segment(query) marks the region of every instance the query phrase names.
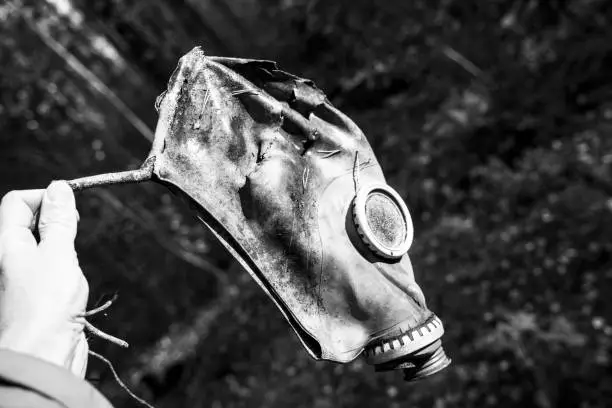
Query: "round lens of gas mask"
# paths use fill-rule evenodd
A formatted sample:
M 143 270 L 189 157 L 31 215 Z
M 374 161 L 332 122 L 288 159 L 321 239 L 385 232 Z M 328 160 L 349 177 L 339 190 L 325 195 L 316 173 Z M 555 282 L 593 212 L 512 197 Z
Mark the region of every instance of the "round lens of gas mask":
M 413 240 L 413 228 L 408 209 L 397 192 L 385 184 L 364 186 L 358 191 L 353 204 L 353 220 L 361 239 L 376 255 L 389 259 L 400 259 L 408 250 Z

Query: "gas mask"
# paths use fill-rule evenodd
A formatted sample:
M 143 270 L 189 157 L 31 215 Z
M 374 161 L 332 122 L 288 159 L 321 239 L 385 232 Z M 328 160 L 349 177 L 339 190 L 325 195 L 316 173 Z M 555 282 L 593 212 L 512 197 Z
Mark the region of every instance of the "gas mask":
M 378 370 L 403 369 L 407 380 L 425 377 L 442 369 L 450 363 L 441 346 L 443 323 L 426 306 L 424 295 L 415 280 L 408 252 L 413 236 L 413 227 L 408 209 L 399 195 L 386 182 L 379 163 L 361 130 L 344 114 L 332 106 L 324 94 L 310 81 L 279 70 L 274 62 L 229 58 L 207 57 L 200 48 L 195 48 L 181 59 L 164 92 L 156 101 L 159 117 L 153 146 L 145 167 L 154 180 L 167 186 L 191 203 L 198 216 L 274 302 L 313 358 L 342 363 L 350 362 L 361 354 Z

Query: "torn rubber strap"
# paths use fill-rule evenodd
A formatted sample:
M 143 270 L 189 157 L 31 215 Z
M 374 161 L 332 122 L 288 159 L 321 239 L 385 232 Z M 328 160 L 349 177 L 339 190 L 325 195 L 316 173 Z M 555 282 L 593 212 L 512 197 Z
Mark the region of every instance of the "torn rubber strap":
M 412 241 L 413 227 L 408 209 L 399 194 L 386 183 L 383 172 L 366 138 L 354 122 L 330 103 L 323 92 L 310 81 L 280 70 L 274 62 L 206 56 L 202 49 L 195 48 L 181 59 L 168 84 L 167 89 L 156 101 L 159 117 L 152 150 L 142 168 L 131 172 L 74 180 L 71 184 L 75 190 L 105 184 L 153 180 L 167 186 L 190 203 L 200 219 L 240 263 L 276 305 L 296 333 L 309 354 L 315 358 L 344 363 L 353 360 L 363 352 L 367 362 L 379 370 L 402 369 L 410 380 L 436 373 L 450 363 L 439 342 L 444 332 L 442 322 L 426 307 L 424 295 L 416 281 L 407 251 Z

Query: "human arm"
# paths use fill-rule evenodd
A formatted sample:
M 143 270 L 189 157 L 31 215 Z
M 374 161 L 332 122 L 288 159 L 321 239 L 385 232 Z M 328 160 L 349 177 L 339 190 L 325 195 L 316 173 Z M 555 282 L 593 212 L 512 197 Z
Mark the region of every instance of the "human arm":
M 65 182 L 54 182 L 45 190 L 32 190 L 14 191 L 4 196 L 0 205 L 0 408 L 21 406 L 22 401 L 39 401 L 41 407 L 53 407 L 56 402 L 68 406 L 110 407 L 109 403 L 90 385 L 82 380 L 86 372 L 88 347 L 83 331 L 84 319 L 76 317 L 85 310 L 88 296 L 88 284 L 79 266 L 74 244 L 77 228 L 78 216 L 72 191 Z M 32 233 L 35 227 L 39 231 L 40 241 Z M 80 401 L 70 401 L 75 396 L 80 396 Z M 37 226 L 35 221 L 39 212 L 40 216 Z

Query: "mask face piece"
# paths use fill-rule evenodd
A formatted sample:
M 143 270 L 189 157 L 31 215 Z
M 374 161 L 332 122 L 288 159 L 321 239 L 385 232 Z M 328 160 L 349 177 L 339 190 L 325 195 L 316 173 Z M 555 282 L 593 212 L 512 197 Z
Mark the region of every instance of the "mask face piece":
M 168 90 L 158 99 L 159 119 L 151 157 L 155 156 L 154 173 L 159 180 L 188 199 L 202 220 L 238 260 L 276 304 L 311 355 L 316 358 L 338 362 L 349 362 L 361 354 L 379 370 L 403 368 L 409 380 L 442 370 L 449 362 L 438 341 L 443 333 L 442 323 L 426 306 L 422 291 L 416 283 L 407 251 L 412 241 L 413 229 L 409 212 L 399 195 L 386 182 L 381 169 L 364 135 L 351 120 L 331 105 L 324 95 L 312 82 L 280 71 L 273 62 L 211 57 L 206 57 L 201 49 L 197 48 L 182 58 L 168 85 Z

